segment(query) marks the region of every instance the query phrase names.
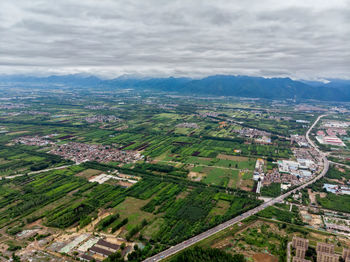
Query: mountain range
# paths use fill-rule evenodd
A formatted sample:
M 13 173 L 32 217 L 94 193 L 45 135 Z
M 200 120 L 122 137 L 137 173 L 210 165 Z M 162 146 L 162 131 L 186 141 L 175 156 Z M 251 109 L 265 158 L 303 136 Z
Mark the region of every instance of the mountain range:
M 216 96 L 232 96 L 258 98 L 277 99 L 311 99 L 327 101 L 350 101 L 350 80 L 336 79 L 327 79 L 326 82 L 295 80 L 288 78 L 271 78 L 244 76 L 220 75 L 211 76 L 199 79 L 170 77 L 166 78 L 143 78 L 122 76 L 118 78 L 108 80 L 104 80 L 94 76 L 78 75 L 71 75 L 40 77 L 16 75 L 4 76 L 0 76 L 0 85 L 6 85 L 28 87 L 39 87 L 52 86 L 69 88 L 70 87 L 94 87 L 100 89 L 119 89 L 128 88 L 153 90 L 183 94 L 211 95 Z

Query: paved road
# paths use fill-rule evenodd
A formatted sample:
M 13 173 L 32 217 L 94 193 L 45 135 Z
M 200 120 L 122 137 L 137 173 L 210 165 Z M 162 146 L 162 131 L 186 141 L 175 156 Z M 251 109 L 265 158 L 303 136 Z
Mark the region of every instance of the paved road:
M 345 164 L 340 163 L 332 161 L 328 161 L 332 164 L 333 164 L 344 167 L 349 168 L 350 168 L 350 166 Z
M 55 170 L 67 168 L 68 167 L 73 165 L 64 165 L 66 166 L 61 166 L 47 169 L 35 171 L 33 171 L 26 174 L 31 175 L 45 172 Z M 7 179 L 12 179 L 18 177 L 26 175 L 24 174 L 18 174 L 16 175 L 9 176 L 3 177 Z
M 272 199 L 269 201 L 236 217 L 208 230 L 185 241 L 178 244 L 151 257 L 144 260 L 145 262 L 158 261 L 173 255 L 186 248 L 207 238 L 227 228 L 232 226 L 237 223 L 261 211 L 266 208 L 284 200 L 285 198 L 299 190 L 303 189 L 321 178 L 326 174 L 329 168 L 329 163 L 325 155 L 320 151 L 309 137 L 310 132 L 321 118 L 326 115 L 320 115 L 316 120 L 311 127 L 307 130 L 306 135 L 307 140 L 311 146 L 315 148 L 319 152 L 322 157 L 323 165 L 323 171 L 311 180 L 300 186 L 282 195 Z

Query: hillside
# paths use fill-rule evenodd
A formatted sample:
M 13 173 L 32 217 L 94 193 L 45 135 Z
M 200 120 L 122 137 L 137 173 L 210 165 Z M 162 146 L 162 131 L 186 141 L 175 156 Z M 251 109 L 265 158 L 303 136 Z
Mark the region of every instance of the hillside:
M 199 79 L 168 77 L 170 78 L 151 78 L 121 77 L 109 80 L 102 80 L 94 76 L 74 75 L 67 75 L 63 76 L 36 77 L 20 76 L 0 76 L 0 84 L 14 86 L 35 86 L 45 88 L 45 86 L 68 87 L 89 87 L 103 89 L 116 89 L 124 88 L 147 89 L 184 94 L 212 95 L 217 96 L 233 96 L 274 99 L 313 99 L 327 101 L 350 101 L 350 81 L 346 80 L 332 79 L 327 83 L 311 81 L 296 81 L 289 78 L 270 78 L 242 76 L 217 75 Z

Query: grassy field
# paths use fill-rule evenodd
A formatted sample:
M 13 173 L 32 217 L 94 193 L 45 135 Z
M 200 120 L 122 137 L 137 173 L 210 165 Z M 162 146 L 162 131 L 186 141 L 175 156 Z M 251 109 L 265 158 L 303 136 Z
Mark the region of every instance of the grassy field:
M 121 214 L 121 218 L 128 218 L 128 224 L 127 224 L 125 229 L 130 230 L 136 225 L 141 223 L 143 219 L 150 221 L 155 217 L 152 213 L 142 211 L 141 208 L 147 204 L 150 200 L 143 200 L 131 197 L 127 197 L 124 202 L 120 204 L 115 208 L 115 212 Z

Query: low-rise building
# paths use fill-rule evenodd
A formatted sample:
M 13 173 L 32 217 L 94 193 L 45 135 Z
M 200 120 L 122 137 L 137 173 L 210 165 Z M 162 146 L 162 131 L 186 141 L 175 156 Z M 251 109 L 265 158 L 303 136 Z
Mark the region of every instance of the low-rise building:
M 103 249 L 113 252 L 113 253 L 117 251 L 117 249 L 118 251 L 120 247 L 119 245 L 108 242 L 102 239 L 100 239 L 95 245 L 95 247 L 103 248 Z
M 94 246 L 88 250 L 91 252 L 91 253 L 100 255 L 104 257 L 108 257 L 110 255 L 114 253 L 115 252 L 111 252 L 111 251 L 98 247 Z

